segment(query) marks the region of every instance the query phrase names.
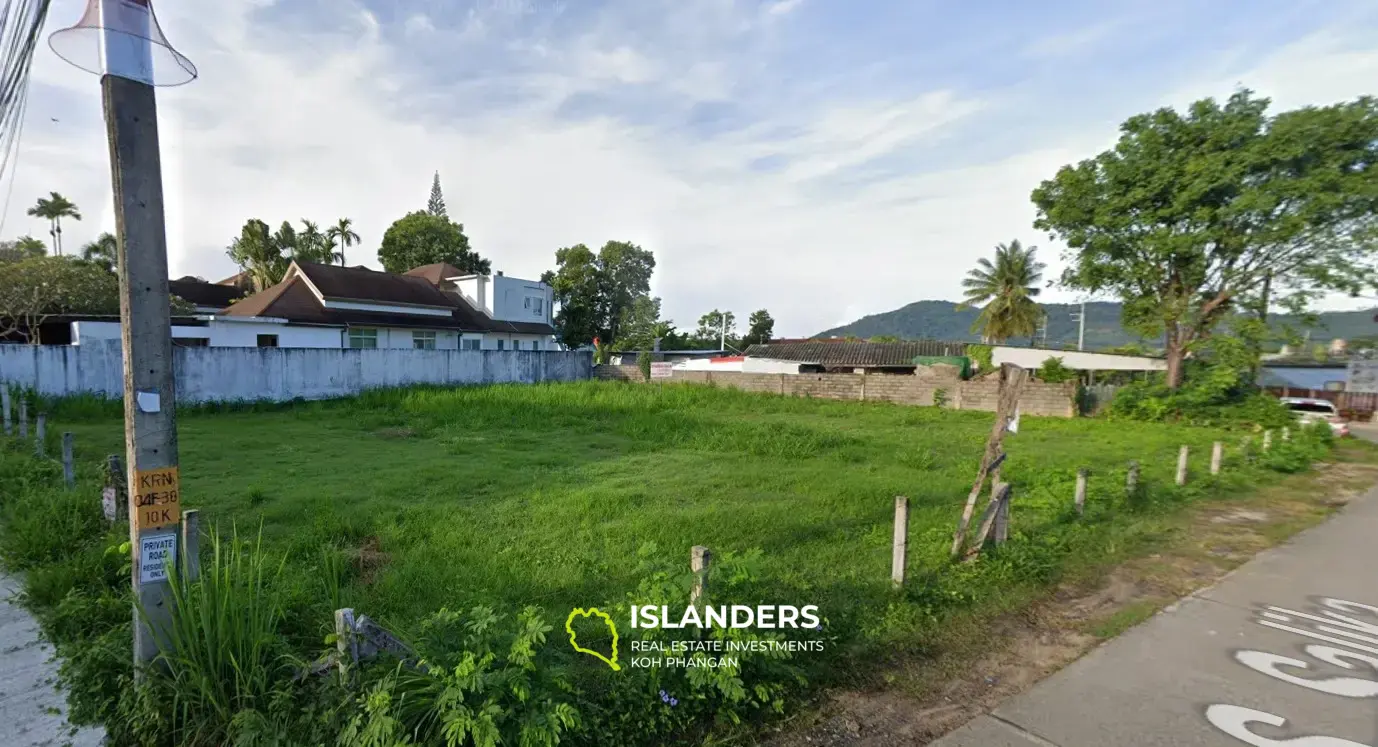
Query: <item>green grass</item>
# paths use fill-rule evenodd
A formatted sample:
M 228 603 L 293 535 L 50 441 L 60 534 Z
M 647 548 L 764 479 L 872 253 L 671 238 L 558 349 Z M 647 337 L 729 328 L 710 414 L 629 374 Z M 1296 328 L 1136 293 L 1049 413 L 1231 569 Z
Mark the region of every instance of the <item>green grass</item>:
M 343 592 L 349 602 L 371 615 L 403 625 L 443 606 L 539 604 L 558 609 L 619 598 L 635 585 L 635 550 L 649 541 L 687 564 L 690 546 L 701 543 L 716 551 L 762 549 L 762 578 L 797 590 L 825 609 L 864 597 L 883 599 L 889 572 L 893 495 L 908 495 L 911 502 L 911 573 L 940 567 L 990 426 L 990 413 L 757 396 L 716 389 L 589 384 L 526 387 L 508 386 L 368 395 L 358 400 L 310 404 L 273 412 L 190 414 L 178 422 L 184 506 L 203 509 L 203 522 L 261 529 L 267 546 L 290 552 L 298 569 L 306 571 L 323 543 L 355 548 L 372 536 L 387 558 L 368 584 L 356 582 Z M 1179 445 L 1191 444 L 1199 476 L 1214 434 L 1208 430 L 1098 421 L 1025 418 L 1020 433 L 1008 436 L 1004 477 L 1015 485 L 1015 531 L 1036 536 L 1048 525 L 1066 522 L 1076 468 L 1093 468 L 1090 510 L 1093 520 L 1121 491 L 1126 462 L 1139 459 L 1148 486 L 1169 483 Z M 122 425 L 113 420 L 60 427 L 76 431 L 79 455 L 93 465 L 103 453 L 121 451 Z
M 1196 499 L 1243 495 L 1276 475 L 1237 453 L 1241 434 L 1175 425 L 1026 417 L 1006 441 L 1005 479 L 1014 485 L 1011 543 L 974 564 L 952 565 L 946 554 L 991 424 L 991 413 L 757 395 L 708 387 L 587 383 L 390 391 L 330 402 L 202 408 L 180 412 L 178 425 L 183 502 L 223 535 L 257 536 L 273 558 L 285 558 L 271 585 L 287 649 L 306 659 L 320 652 L 337 607 L 350 606 L 408 637 L 421 636 L 437 611 L 538 606 L 557 629 L 572 607 L 614 608 L 636 594 L 680 594 L 650 576 L 638 552 L 652 545 L 655 559 L 687 573 L 691 545 L 706 545 L 725 561 L 737 555 L 750 573 L 724 573 L 709 585 L 744 603 L 818 604 L 832 644 L 827 655 L 800 662 L 814 684 L 868 681 L 881 657 L 934 653 L 943 620 L 956 612 L 976 620 L 1025 606 L 1060 578 L 1105 567 L 1165 539 L 1176 507 Z M 119 539 L 99 526 L 96 489 L 106 453 L 123 453 L 118 406 L 86 399 L 47 403 L 52 432 L 75 432 L 82 498 L 62 498 L 53 467 L 17 467 L 31 461 L 12 447 L 0 463 L 0 485 L 31 501 L 76 500 L 61 522 L 47 522 L 10 507 L 0 528 L 0 553 L 11 567 L 29 569 L 29 600 L 63 656 L 86 661 L 89 674 L 68 676 L 87 705 L 78 715 L 126 713 L 108 699 L 127 645 L 127 604 L 118 597 L 121 556 L 106 549 Z M 657 743 L 717 714 L 731 699 L 695 695 L 702 708 L 670 718 L 646 710 L 662 680 L 615 675 L 567 652 L 556 634 L 547 648 L 575 673 L 579 708 L 597 729 L 617 729 L 626 743 Z M 897 595 L 889 586 L 894 495 L 910 497 L 910 583 Z M 1092 470 L 1086 515 L 1078 520 L 1071 506 L 1077 468 Z M 1126 464 L 1140 461 L 1145 499 L 1131 505 L 1123 496 Z M 182 697 L 228 714 L 225 692 L 211 683 Z M 1184 488 L 1171 484 L 1179 448 L 1191 446 L 1192 482 Z M 760 667 L 740 673 L 746 684 L 793 682 L 794 675 Z M 1210 443 L 1227 443 L 1224 474 L 1207 476 Z M 284 703 L 300 697 L 290 685 L 254 682 L 251 700 L 286 686 Z M 209 656 L 194 671 L 214 671 L 224 660 Z M 731 685 L 677 682 L 687 689 Z M 206 733 L 225 728 L 220 714 Z

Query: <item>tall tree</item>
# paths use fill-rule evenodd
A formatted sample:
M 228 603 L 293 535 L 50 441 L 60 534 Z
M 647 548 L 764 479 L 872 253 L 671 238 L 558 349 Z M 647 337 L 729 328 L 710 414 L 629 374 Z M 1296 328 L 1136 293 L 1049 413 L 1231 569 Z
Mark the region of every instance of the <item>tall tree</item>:
M 228 256 L 249 276 L 253 290 L 257 292 L 280 282 L 289 265 L 289 259 L 285 256 L 266 223 L 258 219 L 249 219 L 242 229 L 241 235 L 234 240 L 227 250 Z
M 735 314 L 729 311 L 725 313 L 715 309 L 699 317 L 695 338 L 700 345 L 713 349 L 719 349 L 723 342 L 724 328 L 726 340 L 729 344 L 735 341 Z
M 326 234 L 334 246 L 338 247 L 337 255 L 342 266 L 346 264 L 345 249 L 359 242 L 359 235 L 352 230 L 352 220 L 348 218 L 340 218 L 336 224 L 327 229 Z
M 28 209 L 27 215 L 48 219 L 50 226 L 50 234 L 53 240 L 54 253 L 58 256 L 63 255 L 61 236 L 62 232 L 61 223 L 62 218 L 71 218 L 75 220 L 81 220 L 81 215 L 76 205 L 59 193 L 54 191 L 46 198 L 39 198 L 34 206 Z
M 422 265 L 445 262 L 467 273 L 488 274 L 491 270 L 491 263 L 471 249 L 462 227 L 445 216 L 417 210 L 393 223 L 384 234 L 378 256 L 386 271 L 394 273 L 402 273 Z
M 34 237 L 25 235 L 11 241 L 0 242 L 0 262 L 11 262 L 45 256 L 47 252 L 47 247 L 42 241 Z
M 656 333 L 663 329 L 664 322 L 660 319 L 661 299 L 643 294 L 635 298 L 630 306 L 624 309 L 620 332 L 620 337 L 616 340 L 614 349 L 620 351 L 636 351 L 653 349 L 657 337 L 664 337 Z
M 325 233 L 321 232 L 318 225 L 314 222 L 306 219 L 302 219 L 303 229 L 295 235 L 295 244 L 291 249 L 291 255 L 294 260 L 324 264 L 332 264 L 336 258 L 332 241 Z
M 588 344 L 597 336 L 606 346 L 615 346 L 620 338 L 627 312 L 641 298 L 649 295 L 649 283 L 656 263 L 651 252 L 629 242 L 608 241 L 597 254 L 583 244 L 556 250 L 557 270 L 544 273 L 541 279 L 552 287 L 557 307 L 555 322 L 564 344 L 574 347 Z
M 448 218 L 448 217 L 441 187 L 438 171 L 434 175 L 433 182 L 427 207 L 427 211 L 430 215 Z
M 965 300 L 957 307 L 963 309 L 981 306 L 982 310 L 971 328 L 973 332 L 979 331 L 984 341 L 998 343 L 1013 337 L 1034 336 L 1042 317 L 1042 312 L 1035 299 L 1040 293 L 1039 284 L 1045 264 L 1036 261 L 1036 247 L 1025 248 L 1015 239 L 1008 244 L 997 244 L 994 263 L 985 258 L 978 259 L 977 267 L 969 271 L 963 283 Z
M 748 322 L 748 330 L 740 342 L 743 346 L 768 343 L 773 335 L 774 320 L 766 309 L 760 309 L 749 315 Z
M 1069 249 L 1062 285 L 1085 291 L 1114 294 L 1124 301 L 1124 321 L 1145 335 L 1163 335 L 1169 386 L 1180 386 L 1185 354 L 1235 311 L 1256 309 L 1266 287 L 1276 303 L 1297 312 L 1322 293 L 1339 291 L 1356 294 L 1375 281 L 1374 252 L 1378 228 L 1378 99 L 1367 97 L 1326 107 L 1309 107 L 1268 116 L 1268 100 L 1241 89 L 1222 105 L 1210 98 L 1195 102 L 1184 114 L 1167 108 L 1128 119 L 1114 148 L 1074 166 L 1066 166 L 1032 193 L 1039 214 L 1035 225 L 1065 240 Z
M 104 232 L 96 239 L 83 246 L 81 256 L 83 260 L 97 265 L 112 273 L 116 272 L 118 268 L 118 241 L 112 233 Z

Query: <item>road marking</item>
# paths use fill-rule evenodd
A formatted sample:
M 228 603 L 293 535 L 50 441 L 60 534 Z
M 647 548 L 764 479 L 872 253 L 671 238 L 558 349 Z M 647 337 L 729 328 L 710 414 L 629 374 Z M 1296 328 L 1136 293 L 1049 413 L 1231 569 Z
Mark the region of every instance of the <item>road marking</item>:
M 1369 698 L 1378 696 L 1378 681 L 1359 677 L 1332 677 L 1312 679 L 1290 674 L 1279 668 L 1285 666 L 1309 671 L 1310 667 L 1306 661 L 1260 651 L 1246 650 L 1234 653 L 1236 660 L 1253 670 L 1266 674 L 1279 680 L 1329 694 L 1353 698 Z M 1344 660 L 1351 659 L 1365 662 L 1378 672 L 1378 658 L 1321 645 L 1310 644 L 1304 647 L 1306 653 L 1326 663 L 1348 670 L 1354 670 L 1356 666 Z
M 1276 740 L 1254 734 L 1249 728 L 1250 723 L 1261 723 L 1274 727 L 1283 727 L 1288 722 L 1285 718 L 1261 711 L 1232 705 L 1217 704 L 1208 707 L 1205 714 L 1208 721 L 1225 733 L 1255 747 L 1372 747 L 1357 742 L 1328 736 L 1305 736 Z

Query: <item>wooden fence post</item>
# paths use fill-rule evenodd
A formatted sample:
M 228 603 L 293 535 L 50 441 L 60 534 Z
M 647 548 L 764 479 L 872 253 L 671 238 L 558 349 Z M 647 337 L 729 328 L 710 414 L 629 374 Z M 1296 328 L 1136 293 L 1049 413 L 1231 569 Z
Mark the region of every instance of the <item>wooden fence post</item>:
M 1189 458 L 1189 448 L 1186 444 L 1180 447 L 1177 465 L 1176 478 L 1176 483 L 1179 487 L 1185 485 L 1187 481 L 1187 477 Z
M 70 432 L 64 432 L 62 435 L 62 462 L 65 486 L 70 490 L 74 487 L 75 480 L 73 458 L 74 435 Z
M 700 603 L 706 592 L 709 569 L 711 561 L 711 551 L 706 546 L 692 546 L 691 551 L 691 569 L 695 575 L 691 593 L 690 604 L 696 606 Z
M 28 423 L 27 402 L 21 397 L 18 409 L 19 411 L 19 436 L 20 440 L 27 440 L 28 436 Z
M 102 505 L 105 518 L 112 523 L 117 523 L 127 516 L 127 499 L 123 485 L 125 477 L 118 454 L 112 454 L 107 457 L 107 471 L 102 492 Z
M 7 438 L 12 435 L 13 431 L 11 411 L 11 397 L 8 383 L 0 384 L 0 406 L 3 410 L 3 428 L 4 434 Z
M 1009 529 L 1010 501 L 1011 492 L 1009 484 L 1003 483 L 995 516 L 994 529 L 994 538 L 997 545 L 1007 542 Z
M 903 496 L 896 496 L 894 504 L 894 518 L 892 552 L 892 571 L 891 578 L 893 587 L 898 590 L 904 586 L 907 563 L 908 509 L 908 498 Z
M 1083 515 L 1087 491 L 1087 486 L 1089 471 L 1087 468 L 1079 468 L 1077 474 L 1074 502 L 1075 508 L 1078 515 Z
M 1126 495 L 1131 498 L 1137 494 L 1139 483 L 1140 463 L 1134 459 L 1129 462 L 1126 480 Z
M 1223 443 L 1219 441 L 1214 441 L 1212 449 L 1212 453 L 1210 465 L 1210 474 L 1214 476 L 1219 474 L 1221 467 L 1223 452 Z
M 41 458 L 45 456 L 46 440 L 46 413 L 40 411 L 37 415 L 35 441 L 35 452 L 37 456 Z
M 199 577 L 199 509 L 188 509 L 183 512 L 181 528 L 181 551 L 182 569 L 184 581 L 188 583 L 196 581 Z
M 1265 430 L 1263 435 L 1262 444 L 1262 450 L 1266 451 L 1270 450 L 1272 437 L 1272 430 Z

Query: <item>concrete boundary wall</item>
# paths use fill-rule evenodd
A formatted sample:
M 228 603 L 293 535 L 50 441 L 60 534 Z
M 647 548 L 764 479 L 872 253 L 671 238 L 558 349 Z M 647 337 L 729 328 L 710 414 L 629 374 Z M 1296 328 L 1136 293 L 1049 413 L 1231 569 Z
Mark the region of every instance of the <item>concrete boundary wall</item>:
M 588 352 L 381 349 L 371 350 L 281 348 L 179 347 L 173 349 L 178 403 L 226 401 L 286 401 L 298 398 L 321 399 L 353 395 L 368 389 L 424 384 L 453 385 L 586 380 L 591 377 L 592 359 Z M 119 341 L 103 341 L 77 346 L 0 345 L 0 381 L 31 388 L 50 396 L 93 394 L 119 399 L 123 392 L 123 362 Z
M 833 399 L 867 401 L 886 401 L 909 405 L 932 406 L 937 404 L 941 392 L 942 407 L 995 412 L 998 399 L 998 384 L 997 380 L 980 378 L 969 380 L 924 375 L 846 374 L 771 374 L 725 371 L 689 371 L 675 369 L 669 382 L 712 384 L 741 390 L 792 396 L 807 396 Z M 1075 382 L 1053 383 L 1028 381 L 1018 404 L 1022 414 L 1075 418 L 1077 411 Z M 617 366 L 601 365 L 594 367 L 593 376 L 598 379 L 640 382 L 644 379 L 636 366 Z

